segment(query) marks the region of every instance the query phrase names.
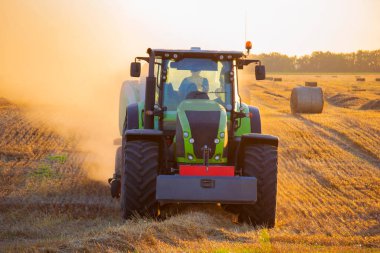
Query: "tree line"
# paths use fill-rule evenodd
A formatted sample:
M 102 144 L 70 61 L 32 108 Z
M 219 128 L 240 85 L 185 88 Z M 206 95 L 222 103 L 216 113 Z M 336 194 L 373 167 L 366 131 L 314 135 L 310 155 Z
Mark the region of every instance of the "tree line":
M 274 52 L 274 53 L 254 55 L 250 57 L 261 60 L 264 65 L 265 65 L 268 72 L 380 72 L 380 50 L 368 51 L 361 50 L 351 53 L 337 53 L 316 51 L 311 54 L 298 57 L 296 56 L 290 56 Z

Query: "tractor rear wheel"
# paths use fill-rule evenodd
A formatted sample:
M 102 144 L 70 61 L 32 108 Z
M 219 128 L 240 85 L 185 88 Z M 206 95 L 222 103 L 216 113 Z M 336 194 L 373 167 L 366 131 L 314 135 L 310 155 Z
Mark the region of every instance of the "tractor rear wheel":
M 159 166 L 159 148 L 158 143 L 149 141 L 131 141 L 125 143 L 124 154 L 124 165 L 122 171 L 121 202 L 122 216 L 126 219 L 130 218 L 134 215 L 138 215 L 152 217 L 156 217 L 158 210 L 158 204 L 156 200 L 156 179 Z
M 275 223 L 276 204 L 277 182 L 277 147 L 269 145 L 258 144 L 260 145 L 246 146 L 244 153 L 243 176 L 253 176 L 257 178 L 257 201 L 254 205 L 248 204 L 238 205 L 239 221 L 249 223 L 255 226 L 264 226 L 270 228 L 274 227 Z

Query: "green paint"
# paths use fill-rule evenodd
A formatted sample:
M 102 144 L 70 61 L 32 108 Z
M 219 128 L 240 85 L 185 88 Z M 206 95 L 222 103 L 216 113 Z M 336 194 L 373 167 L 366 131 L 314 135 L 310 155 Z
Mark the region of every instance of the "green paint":
M 193 154 L 194 159 L 192 160 L 190 160 L 186 157 L 177 157 L 177 161 L 178 163 L 195 164 L 203 164 L 203 159 L 197 159 Z M 227 158 L 223 158 L 218 160 L 213 159 L 209 159 L 209 164 L 220 164 L 227 163 Z M 188 155 L 187 153 L 186 155 Z
M 195 111 L 215 111 L 224 110 L 224 108 L 219 104 L 214 101 L 210 100 L 190 99 L 186 99 L 188 100 L 184 100 L 178 107 L 176 112 L 188 110 Z
M 138 105 L 138 121 L 139 129 L 143 129 L 143 120 L 144 114 L 142 113 L 144 108 L 144 103 L 146 102 L 139 102 Z
M 165 130 L 176 130 L 176 123 L 177 115 L 177 111 L 164 111 L 163 124 L 164 131 Z
M 251 133 L 251 122 L 249 117 L 243 117 L 245 118 L 238 119 L 236 120 L 240 123 L 240 127 L 236 130 L 235 131 L 235 136 L 242 136 L 242 135 L 247 133 Z M 243 108 L 243 112 L 245 113 L 249 113 L 249 106 L 244 103 L 241 104 L 241 105 Z
M 184 148 L 186 159 L 189 154 L 193 156 L 194 158 L 193 160 L 189 160 L 187 161 L 195 163 L 196 159 L 193 146 L 189 141 L 192 137 L 190 126 L 188 120 L 186 116 L 185 111 L 190 110 L 189 108 L 189 104 L 184 101 L 179 106 L 177 110 L 178 116 L 179 121 L 181 125 L 183 133 L 188 132 L 188 137 L 184 138 Z
M 223 152 L 224 146 L 228 144 L 228 140 L 227 121 L 227 117 L 226 112 L 225 110 L 221 110 L 218 131 L 216 138 L 220 139 L 218 144 L 216 144 L 216 148 L 213 158 L 212 156 L 212 160 L 214 160 L 218 162 L 222 162 L 220 161 L 223 156 Z M 223 131 L 225 135 L 224 138 L 221 138 L 220 135 Z M 218 155 L 219 155 L 220 159 L 218 160 L 217 160 L 214 158 Z

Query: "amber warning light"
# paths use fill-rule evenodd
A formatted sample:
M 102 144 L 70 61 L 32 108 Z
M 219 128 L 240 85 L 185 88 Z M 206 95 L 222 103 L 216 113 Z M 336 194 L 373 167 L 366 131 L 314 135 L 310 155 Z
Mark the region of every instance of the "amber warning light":
M 246 44 L 246 49 L 249 50 L 252 48 L 252 44 L 251 41 L 247 41 Z
M 245 48 L 246 48 L 248 55 L 251 49 L 252 49 L 252 45 L 251 41 L 246 41 Z

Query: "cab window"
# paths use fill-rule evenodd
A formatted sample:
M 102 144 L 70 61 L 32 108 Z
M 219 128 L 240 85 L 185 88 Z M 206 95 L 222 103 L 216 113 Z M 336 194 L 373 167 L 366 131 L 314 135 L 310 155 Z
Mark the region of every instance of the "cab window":
M 210 59 L 203 59 L 185 58 L 179 61 L 169 60 L 164 60 L 163 65 L 163 71 L 166 73 L 165 82 L 163 82 L 163 104 L 167 109 L 169 111 L 176 111 L 177 107 L 183 100 L 193 98 L 192 95 L 196 92 L 201 92 L 206 93 L 209 99 L 219 103 L 223 106 L 231 105 L 231 77 L 232 65 L 230 61 L 214 61 Z

